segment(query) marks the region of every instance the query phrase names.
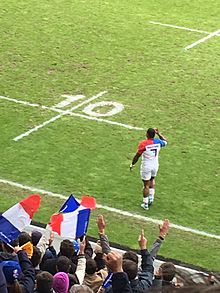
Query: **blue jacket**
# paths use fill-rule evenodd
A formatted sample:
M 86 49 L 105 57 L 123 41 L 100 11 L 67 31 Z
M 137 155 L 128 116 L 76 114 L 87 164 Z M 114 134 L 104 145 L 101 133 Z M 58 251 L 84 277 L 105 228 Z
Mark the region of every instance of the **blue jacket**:
M 33 267 L 31 262 L 27 256 L 26 252 L 22 250 L 17 253 L 19 261 L 22 271 L 23 275 L 19 281 L 20 286 L 21 285 L 23 293 L 32 293 L 34 289 L 35 283 L 35 271 Z

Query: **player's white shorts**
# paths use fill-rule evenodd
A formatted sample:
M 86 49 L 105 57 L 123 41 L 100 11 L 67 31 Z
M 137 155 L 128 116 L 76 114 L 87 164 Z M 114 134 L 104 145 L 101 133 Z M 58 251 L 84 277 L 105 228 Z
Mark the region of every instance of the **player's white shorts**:
M 153 177 L 156 177 L 158 170 L 158 166 L 154 166 L 156 167 L 148 168 L 141 168 L 140 175 L 141 175 L 141 179 L 147 181 L 145 180 L 150 180 L 152 176 Z

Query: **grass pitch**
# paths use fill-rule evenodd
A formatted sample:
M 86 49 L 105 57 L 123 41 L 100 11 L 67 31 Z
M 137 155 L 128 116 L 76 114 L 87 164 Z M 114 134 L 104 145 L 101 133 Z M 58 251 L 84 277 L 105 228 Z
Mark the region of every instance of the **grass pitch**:
M 160 153 L 160 169 L 157 180 L 156 200 L 154 205 L 147 215 L 156 218 L 168 218 L 174 223 L 220 235 L 219 220 L 220 191 L 219 180 L 220 163 L 219 132 L 219 50 L 220 38 L 216 36 L 186 52 L 183 48 L 205 36 L 198 33 L 152 25 L 148 21 L 158 21 L 212 32 L 219 28 L 219 9 L 218 1 L 134 1 L 18 1 L 4 1 L 0 2 L 0 29 L 1 37 L 0 60 L 0 73 L 1 95 L 47 106 L 52 106 L 63 100 L 62 94 L 84 94 L 88 98 L 104 90 L 109 92 L 100 100 L 121 102 L 125 107 L 122 112 L 107 119 L 143 128 L 158 127 L 169 140 L 169 146 Z M 138 166 L 131 174 L 128 168 L 139 141 L 145 137 L 145 131 L 132 130 L 75 117 L 65 116 L 16 143 L 12 139 L 16 136 L 57 115 L 53 112 L 0 100 L 1 161 L 0 168 L 0 177 L 6 179 L 68 195 L 72 192 L 76 195 L 90 194 L 96 197 L 98 203 L 144 215 L 147 211 L 142 211 L 139 206 L 142 198 Z M 215 249 L 219 244 L 218 240 L 206 239 L 182 233 L 180 238 L 174 236 L 164 246 L 163 255 L 179 259 L 214 270 L 220 270 L 219 262 L 214 261 L 220 257 L 219 252 Z M 140 223 L 134 224 L 133 220 L 124 219 L 123 228 L 127 236 L 121 234 L 122 219 L 114 215 L 108 215 L 112 241 L 134 247 L 134 237 L 130 236 L 130 231 L 139 230 Z M 23 197 L 24 193 L 18 194 L 17 190 L 2 186 L 0 196 L 1 211 L 5 209 Z M 54 205 L 43 203 L 37 219 L 47 223 L 52 212 L 59 208 L 60 201 L 52 201 Z M 96 231 L 92 220 L 90 234 L 94 235 Z M 210 258 L 210 249 L 215 253 Z M 82 113 L 80 107 L 76 113 Z

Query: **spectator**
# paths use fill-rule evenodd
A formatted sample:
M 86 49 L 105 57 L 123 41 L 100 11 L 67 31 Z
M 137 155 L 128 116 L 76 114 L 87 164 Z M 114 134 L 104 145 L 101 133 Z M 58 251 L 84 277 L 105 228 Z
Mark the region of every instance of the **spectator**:
M 34 269 L 30 261 L 27 256 L 26 252 L 21 249 L 22 248 L 18 246 L 14 248 L 14 252 L 17 253 L 18 258 L 20 262 L 14 261 L 3 261 L 1 264 L 2 270 L 4 274 L 7 283 L 8 291 L 10 293 L 18 292 L 21 293 L 28 293 L 33 292 L 35 281 L 35 276 Z M 22 275 L 21 277 L 21 273 L 22 271 Z
M 36 287 L 34 291 L 34 293 L 52 293 L 54 292 L 52 287 L 53 281 L 53 276 L 48 272 L 42 271 L 44 272 L 40 272 L 36 277 Z
M 123 273 L 122 262 L 122 256 L 116 252 L 109 252 L 105 258 L 107 265 L 111 270 L 113 272 L 112 281 L 112 292 L 115 293 L 132 293 L 132 289 L 127 275 L 124 271 Z
M 41 240 L 42 234 L 41 232 L 37 230 L 33 230 L 31 233 L 31 241 L 34 246 L 37 246 L 37 243 L 38 245 L 40 238 Z
M 67 274 L 63 272 L 59 272 L 55 274 L 53 278 L 53 285 L 52 285 L 55 292 L 58 293 L 68 293 L 69 285 L 69 278 Z
M 77 265 L 75 273 L 73 274 L 70 273 L 71 265 L 71 260 L 64 256 L 61 256 L 58 258 L 57 265 L 56 267 L 58 272 L 64 272 L 68 274 L 69 278 L 69 289 L 72 285 L 77 284 L 82 284 L 85 275 L 86 261 L 84 253 L 84 250 L 86 245 L 85 238 L 81 241 L 79 247 L 79 251 Z
M 104 258 L 103 259 L 104 254 L 103 254 L 100 240 L 98 240 L 95 247 L 94 251 L 95 255 L 94 259 L 96 263 L 97 267 L 97 271 L 101 270 L 102 269 L 106 269 Z
M 96 293 L 101 286 L 103 282 L 107 276 L 107 272 L 105 270 L 101 270 L 97 272 L 97 267 L 96 263 L 94 259 L 87 259 L 86 264 L 86 272 L 83 284 L 88 286 L 89 287 Z
M 31 242 L 31 237 L 28 233 L 23 231 L 18 237 L 19 246 L 21 247 L 23 245 L 29 242 Z
M 41 252 L 39 248 L 35 246 L 33 246 L 33 254 L 31 258 L 31 262 L 35 270 L 35 274 L 37 275 L 41 270 L 40 271 L 39 265 L 41 261 Z
M 57 267 L 57 272 L 64 272 L 68 274 L 69 278 L 69 288 L 75 284 L 78 284 L 79 282 L 77 277 L 75 273 L 74 274 L 70 274 L 69 272 L 71 268 L 71 260 L 69 259 L 65 256 L 60 256 L 58 259 L 56 267 Z
M 73 259 L 72 258 L 75 252 L 74 249 L 72 242 L 70 240 L 66 239 L 67 240 L 63 240 L 60 245 L 60 251 L 59 256 L 65 256 L 69 259 Z M 49 272 L 53 275 L 55 275 L 57 272 L 57 267 L 56 269 L 57 262 L 57 258 L 52 258 L 54 259 L 48 259 L 41 265 L 41 269 Z M 71 264 L 70 273 L 75 273 L 76 268 L 76 264 L 74 264 L 71 260 Z
M 159 268 L 159 269 L 156 274 L 155 277 L 153 284 L 153 288 L 158 287 L 156 288 L 161 288 L 163 292 L 168 292 L 175 286 L 174 283 L 172 283 L 173 278 L 175 277 L 176 269 L 173 263 L 169 262 L 165 262 L 167 263 L 163 263 Z
M 124 260 L 123 265 L 123 269 L 126 273 L 127 272 L 131 287 L 133 292 L 146 292 L 146 289 L 150 288 L 152 284 L 154 268 L 153 267 L 153 261 L 151 256 L 147 249 L 147 240 L 144 235 L 144 231 L 142 230 L 141 234 L 140 234 L 138 242 L 141 250 L 141 269 L 142 269 L 139 273 L 137 264 L 131 260 Z

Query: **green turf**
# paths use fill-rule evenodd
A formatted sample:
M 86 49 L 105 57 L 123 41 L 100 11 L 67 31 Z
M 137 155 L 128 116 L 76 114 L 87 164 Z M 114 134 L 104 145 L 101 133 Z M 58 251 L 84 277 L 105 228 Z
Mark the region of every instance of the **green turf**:
M 159 252 L 160 255 L 193 265 L 196 265 L 214 271 L 219 271 L 220 267 L 218 259 L 220 258 L 218 245 L 220 240 L 210 239 L 208 237 L 204 237 L 181 231 L 171 228 L 166 238 L 166 239 Z M 96 222 L 96 218 L 98 214 L 103 214 L 106 221 L 106 233 L 108 234 L 110 242 L 118 243 L 131 248 L 132 249 L 138 249 L 138 244 L 137 239 L 142 229 L 144 229 L 146 238 L 148 239 L 148 247 L 149 249 L 158 235 L 158 228 L 155 224 L 139 221 L 141 220 L 134 219 L 109 212 L 103 209 L 99 209 L 92 211 L 88 233 L 89 236 L 98 237 L 98 232 Z M 41 206 L 37 213 L 35 215 L 33 219 L 38 222 L 44 223 L 48 223 L 50 219 L 50 215 L 59 209 L 65 200 L 54 198 L 46 195 L 42 195 Z M 16 187 L 10 187 L 4 184 L 0 184 L 1 190 L 1 196 L 7 197 L 8 194 L 13 194 L 13 198 L 10 199 L 10 201 L 2 203 L 1 208 L 6 210 L 9 206 L 9 202 L 14 205 L 22 196 L 23 198 L 31 193 L 30 192 Z
M 161 152 L 160 161 L 161 165 L 157 180 L 156 203 L 147 215 L 160 219 L 168 218 L 174 223 L 220 235 L 219 220 L 220 191 L 219 180 L 220 163 L 219 104 L 219 37 L 214 37 L 186 52 L 182 49 L 206 35 L 148 24 L 151 20 L 213 32 L 218 29 L 220 8 L 217 1 L 128 1 L 41 1 L 8 1 L 2 0 L 0 4 L 0 32 L 1 36 L 0 59 L 0 95 L 51 106 L 63 100 L 62 94 L 84 94 L 88 98 L 104 90 L 108 90 L 107 94 L 98 100 L 122 102 L 125 107 L 124 111 L 108 119 L 144 128 L 158 126 L 169 140 L 169 146 Z M 78 196 L 82 194 L 91 194 L 97 198 L 98 203 L 144 215 L 147 212 L 140 210 L 141 188 L 138 166 L 129 174 L 129 166 L 139 141 L 144 138 L 144 131 L 136 131 L 75 117 L 66 116 L 43 128 L 18 142 L 11 139 L 58 114 L 51 111 L 15 104 L 11 102 L 0 100 L 1 113 L 0 118 L 1 150 L 0 178 L 6 179 L 68 195 L 71 191 Z M 220 269 L 212 257 L 201 264 L 202 251 L 198 252 L 197 245 L 191 236 L 189 253 L 187 261 L 207 267 Z M 178 240 L 173 237 L 172 256 L 184 260 L 186 251 L 181 252 Z M 112 229 L 118 232 L 117 217 L 113 221 Z M 128 238 L 121 241 L 132 247 L 133 241 Z M 0 193 L 0 205 L 2 210 L 5 199 Z M 170 254 L 166 249 L 162 252 L 165 256 Z M 215 246 L 216 242 L 210 239 L 210 245 Z M 113 233 L 113 241 L 120 241 Z M 81 113 L 82 107 L 75 112 Z

